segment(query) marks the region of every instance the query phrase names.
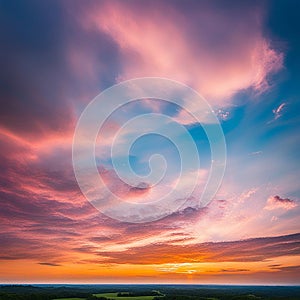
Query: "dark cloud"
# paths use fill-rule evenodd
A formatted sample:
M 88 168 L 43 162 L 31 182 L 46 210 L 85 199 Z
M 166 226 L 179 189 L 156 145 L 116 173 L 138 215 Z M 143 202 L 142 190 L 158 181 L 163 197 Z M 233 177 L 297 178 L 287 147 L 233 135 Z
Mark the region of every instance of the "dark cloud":
M 1 51 L 0 62 L 1 66 L 0 79 L 0 101 L 1 109 L 0 116 L 1 120 L 0 125 L 18 134 L 26 137 L 47 136 L 57 133 L 68 135 L 75 125 L 75 104 L 81 101 L 86 101 L 86 97 L 92 99 L 103 88 L 114 83 L 117 76 L 118 58 L 118 49 L 107 35 L 99 33 L 85 32 L 80 23 L 80 12 L 71 12 L 67 3 L 55 0 L 48 3 L 34 0 L 24 1 L 1 1 L 0 8 L 0 28 Z M 95 69 L 91 75 L 82 66 L 92 65 Z M 77 63 L 79 67 L 74 67 Z
M 281 198 L 281 197 L 277 195 L 273 197 L 273 198 L 275 202 L 288 203 L 294 202 L 294 201 L 288 198 Z
M 65 42 L 65 32 L 64 15 L 57 2 L 53 1 L 51 5 L 37 1 L 31 1 L 27 2 L 17 1 L 10 2 L 2 1 L 0 10 L 2 48 L 1 63 L 2 67 L 0 84 L 1 125 L 20 134 L 26 135 L 44 132 L 66 130 L 71 124 L 72 118 L 71 111 L 64 98 L 64 87 L 67 76 L 66 64 L 64 52 Z
M 269 210 L 280 209 L 289 210 L 294 208 L 298 205 L 297 204 L 295 201 L 288 198 L 281 198 L 281 197 L 277 195 L 275 196 L 268 197 L 267 204 L 265 207 L 265 209 Z
M 251 271 L 248 269 L 237 269 L 231 268 L 229 269 L 221 269 L 221 273 L 222 272 L 228 273 L 226 272 L 230 273 L 243 272 Z
M 54 267 L 62 266 L 60 264 L 45 262 L 41 262 L 37 264 L 42 265 Z
M 277 269 L 280 271 L 285 272 L 291 272 L 299 274 L 300 270 L 300 265 L 297 265 L 293 266 L 285 266 L 285 267 L 283 266 Z

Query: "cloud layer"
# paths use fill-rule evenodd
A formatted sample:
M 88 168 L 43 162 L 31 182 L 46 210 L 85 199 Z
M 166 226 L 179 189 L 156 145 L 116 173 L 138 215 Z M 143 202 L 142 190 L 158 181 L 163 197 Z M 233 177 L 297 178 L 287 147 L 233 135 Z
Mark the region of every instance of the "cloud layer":
M 299 270 L 299 230 L 298 225 L 299 207 L 296 197 L 282 198 L 286 193 L 253 184 L 249 189 L 241 188 L 239 180 L 233 188 L 227 181 L 220 194 L 206 208 L 198 209 L 196 195 L 188 199 L 184 208 L 159 221 L 146 224 L 133 224 L 118 222 L 100 213 L 81 194 L 73 172 L 71 155 L 73 134 L 78 117 L 86 104 L 102 90 L 122 80 L 142 76 L 168 77 L 191 86 L 206 97 L 214 106 L 223 107 L 216 110 L 223 122 L 233 117 L 227 110 L 237 93 L 246 90 L 260 94 L 272 87 L 272 75 L 283 68 L 283 53 L 275 48 L 264 27 L 265 7 L 259 2 L 228 2 L 225 6 L 213 1 L 78 1 L 58 1 L 44 2 L 32 0 L 27 3 L 6 1 L 0 3 L 1 41 L 3 38 L 0 79 L 0 191 L 1 203 L 0 215 L 1 281 L 16 282 L 24 280 L 27 270 L 31 270 L 29 281 L 45 280 L 106 281 L 124 281 L 128 278 L 153 281 L 159 276 L 164 279 L 188 281 L 193 274 L 195 282 L 202 282 L 203 277 L 218 282 L 233 276 L 238 283 L 244 274 L 250 282 L 267 274 L 274 280 L 291 282 Z M 110 168 L 107 146 L 111 141 L 112 134 L 122 126 L 120 118 L 112 119 L 102 129 L 102 151 L 98 153 L 102 164 L 99 172 L 114 191 L 134 202 L 138 198 L 145 197 L 153 190 L 142 181 L 132 188 L 120 181 Z M 147 100 L 143 101 L 144 109 L 156 112 L 167 111 L 198 137 L 197 127 L 184 110 L 174 111 L 169 106 Z M 279 119 L 285 107 L 284 102 L 273 111 L 275 119 Z M 245 158 L 237 150 L 236 154 L 243 162 Z M 250 171 L 245 167 L 239 167 L 238 171 Z M 194 175 L 186 174 L 186 182 Z M 201 169 L 203 176 L 207 174 L 206 169 Z M 127 117 L 132 113 L 124 110 Z M 201 139 L 199 149 L 204 145 Z

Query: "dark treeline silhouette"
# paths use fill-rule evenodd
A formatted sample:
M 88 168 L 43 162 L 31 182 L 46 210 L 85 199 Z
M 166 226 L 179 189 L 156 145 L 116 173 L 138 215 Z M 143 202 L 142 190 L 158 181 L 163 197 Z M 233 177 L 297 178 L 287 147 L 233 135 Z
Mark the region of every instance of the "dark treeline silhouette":
M 92 294 L 109 293 L 117 293 L 120 300 L 124 297 L 139 296 L 154 296 L 154 300 L 245 300 L 300 300 L 300 286 L 236 286 L 192 285 L 72 285 L 64 286 L 52 285 L 42 286 L 28 285 L 24 286 L 20 285 L 12 285 L 8 286 L 0 285 L 0 300 L 50 300 L 64 298 L 80 298 L 88 300 L 108 300 L 104 297 L 97 298 Z

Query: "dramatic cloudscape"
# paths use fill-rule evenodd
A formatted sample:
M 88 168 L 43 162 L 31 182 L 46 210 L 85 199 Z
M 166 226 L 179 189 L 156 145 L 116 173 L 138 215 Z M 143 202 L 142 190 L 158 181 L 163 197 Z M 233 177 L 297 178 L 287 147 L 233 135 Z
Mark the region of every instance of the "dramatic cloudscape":
M 299 125 L 300 33 L 298 24 L 300 4 L 296 1 L 191 1 L 100 0 L 0 1 L 1 72 L 0 76 L 0 281 L 4 283 L 38 282 L 107 283 L 206 283 L 257 284 L 300 284 L 300 246 Z M 207 100 L 220 122 L 226 139 L 227 153 L 226 171 L 221 186 L 210 203 L 203 208 L 198 202 L 207 180 L 212 160 L 209 141 L 200 123 L 183 108 L 159 99 L 139 99 L 115 111 L 100 129 L 95 149 L 96 163 L 101 177 L 110 190 L 129 203 L 147 202 L 168 193 L 176 184 L 180 168 L 180 154 L 170 140 L 155 134 L 149 134 L 138 139 L 131 145 L 129 158 L 132 169 L 142 177 L 149 173 L 149 158 L 156 153 L 164 155 L 167 168 L 165 176 L 158 188 L 145 181 L 126 183 L 119 178 L 111 158 L 111 145 L 115 142 L 117 147 L 116 158 L 126 157 L 126 142 L 141 129 L 133 126 L 124 128 L 125 123 L 143 114 L 162 114 L 181 124 L 194 140 L 200 157 L 200 164 L 182 175 L 183 187 L 188 185 L 198 174 L 198 186 L 181 207 L 162 219 L 140 224 L 120 221 L 105 215 L 94 207 L 83 195 L 76 181 L 72 163 L 72 142 L 77 121 L 87 104 L 101 92 L 115 84 L 138 77 L 161 77 L 178 81 L 191 87 Z M 148 120 L 144 127 L 156 131 L 158 124 Z M 176 131 L 176 138 L 184 143 L 186 138 Z

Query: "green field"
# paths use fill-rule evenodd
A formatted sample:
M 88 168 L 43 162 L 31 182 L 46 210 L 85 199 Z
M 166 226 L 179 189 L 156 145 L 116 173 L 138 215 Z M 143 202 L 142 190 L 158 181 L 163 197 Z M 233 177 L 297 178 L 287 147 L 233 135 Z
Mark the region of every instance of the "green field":
M 124 300 L 153 300 L 154 297 L 158 297 L 156 296 L 139 296 L 133 297 L 127 296 L 129 297 L 124 296 L 120 297 L 117 296 L 118 293 L 102 293 L 100 294 L 93 294 L 94 296 L 99 297 L 104 297 L 109 299 Z
M 85 298 L 60 298 L 58 299 L 52 299 L 55 300 L 85 300 Z
M 154 297 L 160 297 L 158 296 L 131 296 L 125 297 L 127 296 L 118 297 L 118 293 L 101 293 L 99 294 L 94 294 L 92 295 L 101 298 L 99 297 L 104 297 L 108 299 L 119 300 L 153 300 Z M 85 298 L 60 298 L 58 299 L 52 299 L 55 300 L 85 300 Z

